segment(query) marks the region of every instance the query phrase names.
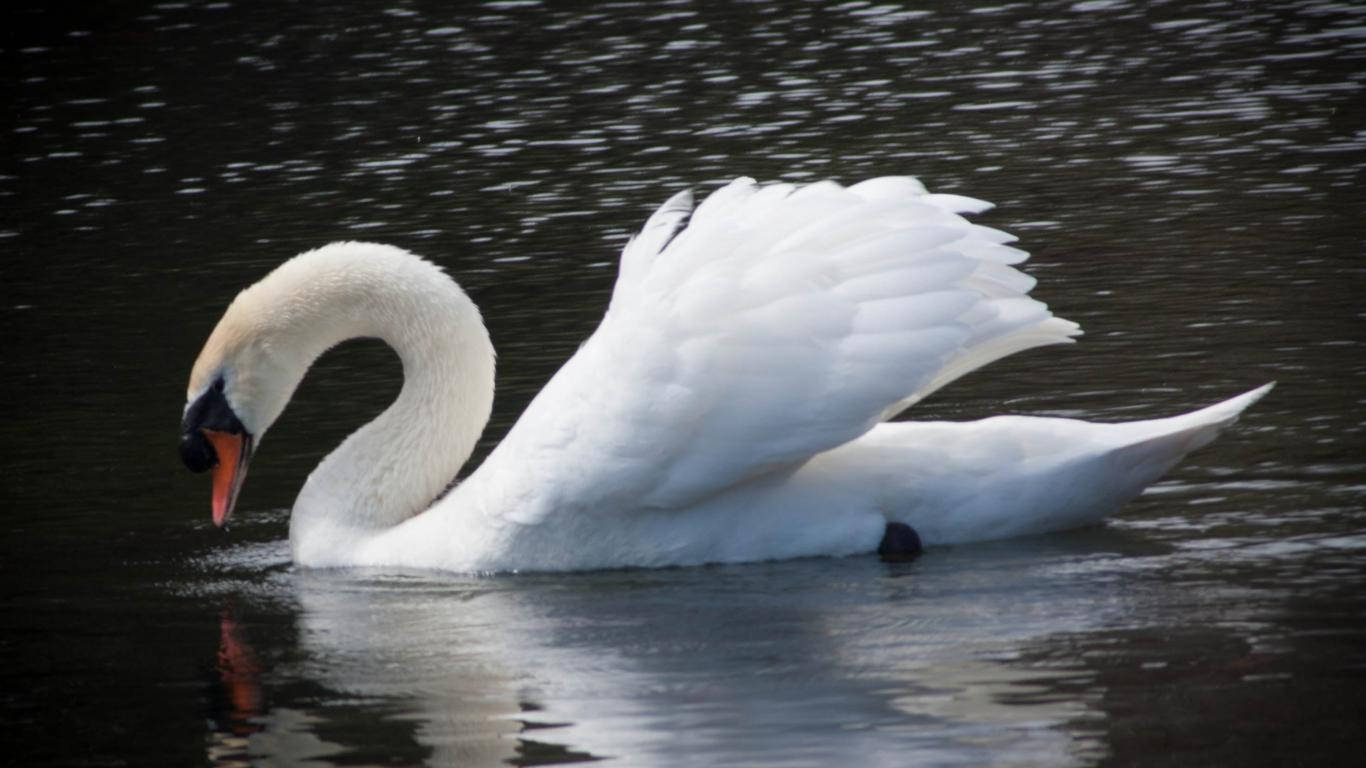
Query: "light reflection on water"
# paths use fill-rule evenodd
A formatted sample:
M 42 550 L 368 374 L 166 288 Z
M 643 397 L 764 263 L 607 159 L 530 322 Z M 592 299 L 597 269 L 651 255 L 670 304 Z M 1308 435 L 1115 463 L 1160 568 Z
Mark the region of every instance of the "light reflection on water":
M 1327 2 L 1156 4 L 1107 1 L 903 7 L 861 2 L 703 6 L 682 2 L 562 10 L 533 2 L 488 2 L 457 11 L 420 6 L 115 4 L 74 15 L 20 8 L 4 47 L 8 112 L 0 174 L 5 401 L 6 575 L 3 718 L 28 734 L 18 759 L 182 765 L 208 761 L 530 764 L 615 756 L 624 764 L 1089 764 L 1101 761 L 1269 764 L 1328 762 L 1359 747 L 1364 519 L 1361 174 L 1366 162 L 1366 11 Z M 172 450 L 185 371 L 221 307 L 242 286 L 291 253 L 342 237 L 391 241 L 432 257 L 458 276 L 484 310 L 500 353 L 499 398 L 487 451 L 549 374 L 595 326 L 611 289 L 615 252 L 653 206 L 686 185 L 705 191 L 736 175 L 804 180 L 903 173 L 1001 205 L 983 220 L 1022 235 L 1041 298 L 1088 330 L 1076 348 L 1028 353 L 964 380 L 918 409 L 917 417 L 973 418 L 1002 410 L 1111 420 L 1164 415 L 1278 379 L 1282 385 L 1236 429 L 1098 531 L 937 552 L 904 567 L 863 559 L 550 578 L 294 572 L 283 541 L 290 498 L 321 453 L 395 394 L 396 360 L 370 343 L 324 357 L 253 467 L 240 526 L 224 537 L 208 524 L 201 478 L 182 476 Z

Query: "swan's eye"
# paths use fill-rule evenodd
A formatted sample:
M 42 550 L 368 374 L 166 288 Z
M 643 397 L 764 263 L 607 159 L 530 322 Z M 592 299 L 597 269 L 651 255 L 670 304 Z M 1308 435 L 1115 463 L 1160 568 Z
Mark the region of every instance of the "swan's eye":
M 225 387 L 225 383 L 223 377 L 219 375 L 215 380 L 212 385 L 214 390 L 220 393 L 224 391 Z

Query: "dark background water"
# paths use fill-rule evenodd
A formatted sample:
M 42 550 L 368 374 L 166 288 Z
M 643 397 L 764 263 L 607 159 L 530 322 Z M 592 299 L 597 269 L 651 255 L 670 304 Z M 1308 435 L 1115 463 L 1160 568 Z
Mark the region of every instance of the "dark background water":
M 476 3 L 184 3 L 18 4 L 2 12 L 4 122 L 0 134 L 0 402 L 4 406 L 0 706 L 7 758 L 18 764 L 542 764 L 608 757 L 623 765 L 1337 765 L 1361 752 L 1366 672 L 1366 441 L 1363 437 L 1363 169 L 1366 159 L 1366 8 L 1331 2 L 1246 2 L 555 4 L 516 1 Z M 314 461 L 397 392 L 399 367 L 387 349 L 358 341 L 325 356 L 261 451 L 230 534 L 210 526 L 206 482 L 181 470 L 174 451 L 189 365 L 228 299 L 288 255 L 338 238 L 389 241 L 441 262 L 482 306 L 500 355 L 499 396 L 485 451 L 601 317 L 620 245 L 656 204 L 686 185 L 704 192 L 731 178 L 848 181 L 898 172 L 1000 204 L 982 220 L 1022 235 L 1041 298 L 1088 331 L 1078 346 L 1029 352 L 966 378 L 917 408 L 912 417 L 969 418 L 1005 411 L 1116 420 L 1170 414 L 1277 379 L 1281 385 L 1231 432 L 1099 530 L 935 551 L 908 565 L 866 558 L 552 577 L 308 572 L 290 568 L 284 540 L 291 498 Z

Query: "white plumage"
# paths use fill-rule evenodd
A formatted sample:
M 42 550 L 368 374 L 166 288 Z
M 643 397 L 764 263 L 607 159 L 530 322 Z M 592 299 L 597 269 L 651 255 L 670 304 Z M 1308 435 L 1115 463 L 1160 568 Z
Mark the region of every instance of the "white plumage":
M 391 246 L 342 242 L 299 256 L 238 297 L 202 353 L 191 379 L 190 402 L 205 394 L 216 375 L 228 379 L 227 402 L 259 440 L 320 351 L 353 335 L 380 335 L 404 360 L 406 387 L 393 407 L 344 443 L 311 476 L 295 506 L 290 532 L 296 560 L 309 565 L 395 565 L 471 570 L 558 569 L 684 564 L 862 552 L 875 549 L 888 520 L 909 523 L 929 545 L 1039 532 L 1094 522 L 1122 504 L 1232 420 L 1267 388 L 1179 418 L 1117 425 L 1011 416 L 964 424 L 882 423 L 959 376 L 1018 350 L 1070 341 L 1080 330 L 1027 295 L 1035 281 L 1012 266 L 1028 257 L 1007 233 L 970 223 L 961 216 L 990 206 L 973 198 L 929 193 L 913 178 L 873 179 L 847 188 L 828 182 L 802 186 L 736 180 L 693 209 L 689 192 L 666 201 L 622 252 L 620 274 L 602 325 L 542 390 L 484 465 L 428 510 L 441 478 L 454 477 L 486 420 L 492 392 L 492 350 L 477 311 L 455 284 L 427 263 Z M 265 367 L 279 383 L 237 391 L 232 381 L 258 381 Z

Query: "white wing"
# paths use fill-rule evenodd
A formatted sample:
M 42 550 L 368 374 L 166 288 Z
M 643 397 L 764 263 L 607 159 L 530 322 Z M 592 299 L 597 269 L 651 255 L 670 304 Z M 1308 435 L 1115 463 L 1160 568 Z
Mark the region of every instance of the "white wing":
M 830 182 L 799 186 L 738 180 L 710 195 L 694 212 L 686 191 L 665 202 L 623 251 L 617 285 L 602 325 L 540 393 L 484 467 L 501 490 L 500 506 L 519 522 L 536 522 L 553 510 L 682 508 L 757 475 L 794 469 L 813 456 L 851 440 L 957 377 L 1017 350 L 1067 341 L 1080 330 L 1026 295 L 1036 281 L 1010 266 L 1027 258 L 1007 233 L 970 223 L 959 215 L 988 209 L 989 203 L 953 195 L 929 194 L 917 180 L 903 177 L 874 179 L 846 188 Z

